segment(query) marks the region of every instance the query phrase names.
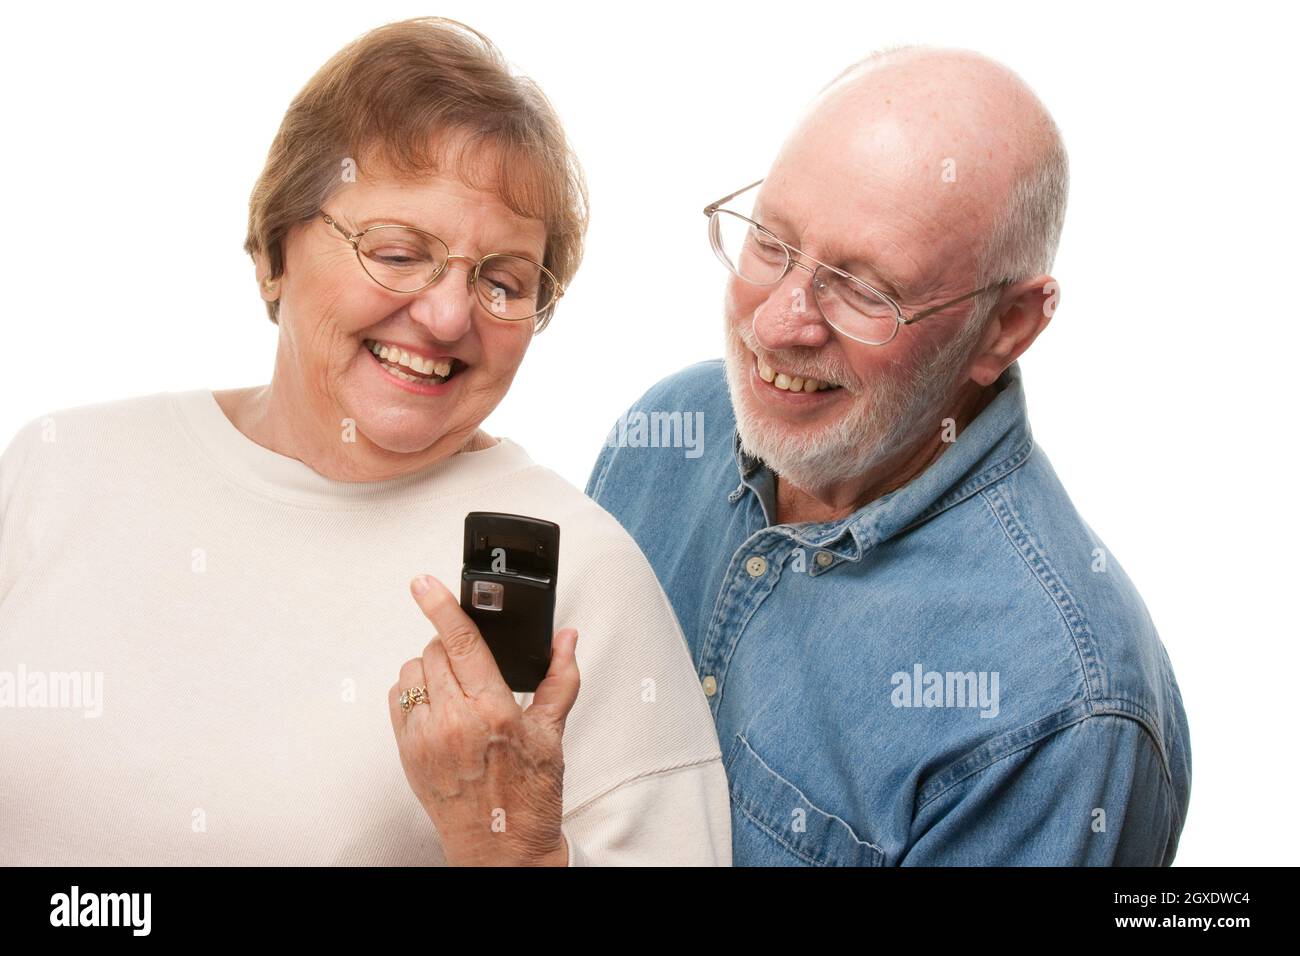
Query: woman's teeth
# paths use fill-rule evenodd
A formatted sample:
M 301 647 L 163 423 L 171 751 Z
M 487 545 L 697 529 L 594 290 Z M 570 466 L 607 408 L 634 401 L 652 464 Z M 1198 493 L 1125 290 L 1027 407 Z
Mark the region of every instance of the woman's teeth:
M 428 384 L 445 382 L 451 376 L 452 360 L 436 361 L 415 356 L 397 348 L 385 346 L 371 340 L 366 340 L 365 346 L 380 359 L 386 370 L 398 377 L 411 382 Z
M 834 389 L 841 387 L 812 378 L 798 377 L 776 372 L 770 367 L 760 361 L 757 362 L 759 376 L 766 382 L 773 384 L 780 389 L 792 392 L 804 392 L 809 393 L 823 390 Z

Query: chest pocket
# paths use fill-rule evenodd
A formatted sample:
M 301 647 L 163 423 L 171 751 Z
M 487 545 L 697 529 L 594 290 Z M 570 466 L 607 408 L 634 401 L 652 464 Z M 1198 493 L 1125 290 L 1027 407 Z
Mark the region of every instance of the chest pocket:
M 873 843 L 861 839 L 845 821 L 812 805 L 796 787 L 772 770 L 751 747 L 745 737 L 736 734 L 725 763 L 733 810 L 733 863 L 738 866 L 884 866 L 884 852 Z

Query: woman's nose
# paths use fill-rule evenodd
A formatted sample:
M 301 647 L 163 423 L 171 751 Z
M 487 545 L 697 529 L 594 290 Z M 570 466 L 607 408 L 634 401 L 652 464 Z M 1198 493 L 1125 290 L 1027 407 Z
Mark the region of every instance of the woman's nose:
M 813 270 L 795 261 L 787 274 L 753 313 L 753 330 L 759 345 L 771 351 L 804 347 L 817 348 L 827 343 L 832 336 L 832 331 L 822 316 L 812 288 Z
M 464 256 L 454 255 L 448 257 L 448 262 L 432 284 L 412 296 L 408 311 L 412 319 L 425 327 L 435 339 L 444 342 L 456 342 L 470 331 L 477 298 L 469 280 L 475 263 Z M 458 268 L 455 259 L 465 259 L 466 263 Z

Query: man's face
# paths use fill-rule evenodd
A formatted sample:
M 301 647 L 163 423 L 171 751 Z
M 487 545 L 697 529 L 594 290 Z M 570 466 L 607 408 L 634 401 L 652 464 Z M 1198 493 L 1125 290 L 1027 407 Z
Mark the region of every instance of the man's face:
M 780 474 L 806 490 L 849 479 L 896 457 L 924 431 L 941 429 L 941 407 L 960 383 L 967 358 L 981 333 L 980 323 L 964 322 L 974 311 L 979 319 L 991 303 L 981 296 L 899 330 L 892 342 L 882 346 L 861 344 L 833 330 L 819 312 L 809 272 L 794 267 L 778 285 L 758 286 L 732 276 L 726 291 L 727 377 L 743 444 Z M 788 140 L 755 198 L 752 218 L 807 254 L 859 277 L 896 300 L 906 316 L 973 291 L 977 279 L 974 249 L 987 214 L 985 197 L 997 189 L 993 177 L 973 163 L 962 169 L 968 148 L 945 142 L 942 124 L 927 128 L 928 112 L 888 109 L 889 95 L 879 84 L 836 94 L 832 90 Z M 789 378 L 815 378 L 835 387 L 798 393 L 766 380 L 768 368 Z M 984 179 L 962 184 L 960 176 L 985 172 Z M 955 164 L 957 183 L 944 176 Z M 956 148 L 954 165 L 944 165 Z

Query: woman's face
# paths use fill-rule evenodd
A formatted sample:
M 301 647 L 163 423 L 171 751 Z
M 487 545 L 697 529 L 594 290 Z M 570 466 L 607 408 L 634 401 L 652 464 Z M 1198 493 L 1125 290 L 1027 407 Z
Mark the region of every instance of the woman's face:
M 365 273 L 351 244 L 321 217 L 295 226 L 286 239 L 285 268 L 274 293 L 280 300 L 276 385 L 292 398 L 292 414 L 309 416 L 297 426 L 336 430 L 344 441 L 356 441 L 353 453 L 385 464 L 417 466 L 459 451 L 506 393 L 532 338 L 533 321 L 505 321 L 493 315 L 469 286 L 466 278 L 476 260 L 492 252 L 509 252 L 543 261 L 546 235 L 542 221 L 516 216 L 494 193 L 467 186 L 454 177 L 430 176 L 415 184 L 358 176 L 356 182 L 344 184 L 325 204 L 325 211 L 351 235 L 379 222 L 409 225 L 440 237 L 454 257 L 432 285 L 414 294 L 391 292 Z M 412 383 L 389 370 L 372 349 L 379 346 L 407 352 L 411 359 L 400 371 L 424 380 Z M 429 361 L 452 364 L 450 378 L 441 382 L 427 373 Z M 349 421 L 355 424 L 355 438 L 349 438 Z

